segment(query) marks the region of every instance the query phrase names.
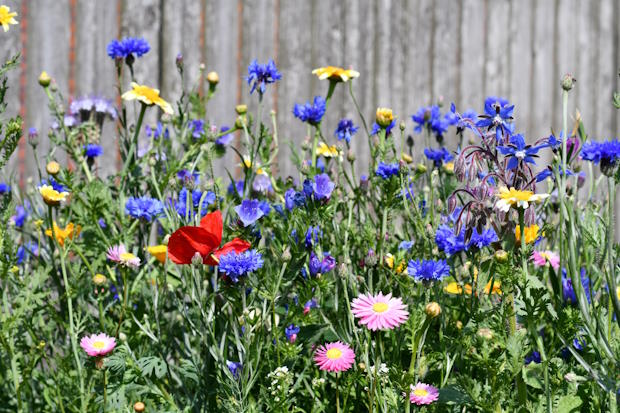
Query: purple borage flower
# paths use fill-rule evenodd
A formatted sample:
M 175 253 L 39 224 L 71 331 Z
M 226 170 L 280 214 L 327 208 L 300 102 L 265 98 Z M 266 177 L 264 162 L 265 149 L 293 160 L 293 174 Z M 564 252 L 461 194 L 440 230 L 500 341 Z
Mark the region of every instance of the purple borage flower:
M 273 60 L 270 59 L 267 64 L 259 64 L 255 58 L 248 67 L 248 72 L 247 83 L 251 86 L 250 95 L 257 89 L 261 95 L 265 92 L 267 84 L 271 84 L 281 79 L 281 74 L 279 73 Z
M 490 96 L 485 101 L 484 114 L 479 116 L 480 118 L 476 124 L 476 126 L 490 130 L 495 129 L 497 142 L 501 141 L 502 136 L 511 136 L 514 131 L 514 125 L 512 122 L 513 119 L 514 105 L 510 105 L 507 99 Z
M 509 145 L 503 146 L 497 146 L 498 151 L 507 157 L 508 159 L 507 169 L 509 170 L 517 168 L 520 162 L 531 163 L 529 164 L 535 165 L 535 160 L 533 159 L 538 157 L 537 152 L 545 146 L 538 146 L 526 145 L 524 138 L 521 134 L 517 134 L 510 137 Z
M 264 211 L 260 208 L 260 204 L 259 200 L 253 199 L 248 200 L 243 200 L 241 204 L 235 207 L 237 214 L 242 222 L 244 227 L 250 226 L 264 215 Z

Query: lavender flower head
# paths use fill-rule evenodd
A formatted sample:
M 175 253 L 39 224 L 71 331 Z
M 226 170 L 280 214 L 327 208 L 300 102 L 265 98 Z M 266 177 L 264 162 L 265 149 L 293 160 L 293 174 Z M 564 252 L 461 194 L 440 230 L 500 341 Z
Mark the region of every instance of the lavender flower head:
M 245 227 L 250 226 L 264 215 L 263 211 L 260 207 L 260 202 L 255 199 L 251 199 L 247 200 L 243 200 L 241 204 L 235 207 L 237 214 Z

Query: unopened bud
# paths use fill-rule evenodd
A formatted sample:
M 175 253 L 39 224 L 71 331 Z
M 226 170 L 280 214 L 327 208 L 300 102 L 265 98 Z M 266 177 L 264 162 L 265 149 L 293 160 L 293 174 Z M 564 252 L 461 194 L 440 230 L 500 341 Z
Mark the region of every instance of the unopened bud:
M 46 166 L 46 169 L 47 173 L 53 176 L 57 175 L 59 173 L 60 169 L 60 164 L 54 161 L 50 161 Z
M 390 125 L 394 118 L 392 111 L 392 109 L 388 108 L 380 108 L 382 107 L 376 109 L 376 120 L 377 124 L 381 127 L 386 128 Z
M 281 258 L 284 262 L 288 262 L 291 260 L 292 256 L 289 248 L 287 246 L 282 253 Z
M 436 302 L 431 302 L 426 305 L 425 310 L 425 312 L 429 318 L 434 318 L 440 315 L 442 310 L 441 309 L 440 305 Z
M 246 113 L 247 113 L 247 105 L 243 104 L 240 104 L 235 107 L 236 112 L 238 115 L 242 115 Z
M 135 412 L 139 413 L 145 411 L 145 404 L 142 402 L 136 402 L 133 406 Z
M 212 71 L 208 73 L 206 78 L 209 83 L 209 84 L 214 86 L 218 84 L 219 82 L 219 76 L 217 72 L 213 71 Z
M 238 129 L 243 129 L 247 122 L 246 121 L 246 117 L 243 115 L 241 115 L 237 117 L 235 121 L 235 128 Z
M 570 74 L 566 74 L 563 78 L 561 82 L 562 89 L 566 91 L 570 91 L 574 86 L 574 84 L 577 80 Z
M 46 71 L 42 71 L 38 79 L 39 84 L 45 88 L 49 86 L 51 82 L 51 78 L 50 77 L 47 73 Z
M 349 150 L 347 153 L 347 160 L 350 162 L 354 162 L 356 160 L 356 156 L 354 151 L 353 150 Z
M 423 164 L 421 163 L 416 166 L 416 172 L 421 174 L 426 172 L 427 170 L 426 166 Z
M 192 265 L 197 266 L 202 266 L 203 262 L 203 259 L 200 253 L 198 252 L 196 252 L 193 256 L 191 260 Z
M 508 254 L 506 251 L 499 249 L 501 250 L 497 250 L 494 254 L 494 257 L 497 262 L 503 263 L 507 262 L 508 258 Z
M 404 153 L 402 153 L 401 158 L 402 161 L 408 164 L 411 164 L 413 162 L 413 158 L 408 154 Z
M 184 63 L 183 60 L 183 56 L 180 52 L 179 54 L 177 54 L 175 61 L 176 66 L 180 72 L 181 70 L 182 72 Z
M 487 339 L 492 339 L 494 335 L 492 330 L 488 328 L 484 327 L 478 330 L 477 335 L 482 338 Z

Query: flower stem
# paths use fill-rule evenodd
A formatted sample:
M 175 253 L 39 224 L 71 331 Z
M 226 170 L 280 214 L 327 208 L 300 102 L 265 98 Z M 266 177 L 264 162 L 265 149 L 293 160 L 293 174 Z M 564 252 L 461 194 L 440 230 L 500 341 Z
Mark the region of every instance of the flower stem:
M 137 153 L 138 139 L 141 127 L 144 117 L 147 105 L 141 102 L 141 107 L 140 112 L 134 133 L 130 148 L 127 154 L 121 173 L 121 179 L 124 186 L 125 180 L 125 175 L 127 174 L 130 163 L 135 156 L 136 162 L 138 157 L 133 155 L 136 151 Z
M 614 219 L 615 193 L 615 182 L 613 177 L 608 177 L 608 212 L 607 235 L 607 251 L 609 268 L 607 274 L 608 278 L 607 281 L 609 288 L 609 292 L 618 325 L 620 326 L 620 304 L 616 293 L 617 289 L 615 269 L 616 265 L 614 258 Z M 612 310 L 610 307 L 609 311 L 611 314 Z

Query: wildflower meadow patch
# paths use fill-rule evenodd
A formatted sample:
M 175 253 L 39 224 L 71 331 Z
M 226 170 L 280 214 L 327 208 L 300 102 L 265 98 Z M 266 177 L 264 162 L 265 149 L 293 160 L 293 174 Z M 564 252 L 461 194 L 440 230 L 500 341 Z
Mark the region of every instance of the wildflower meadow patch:
M 46 138 L 54 149 L 44 159 L 32 158 L 39 174 L 21 187 L 7 163 L 25 129 L 21 118 L 5 116 L 7 73 L 20 63 L 17 55 L 0 67 L 0 294 L 0 412 L 514 412 L 617 411 L 620 379 L 620 295 L 617 245 L 614 235 L 616 186 L 620 178 L 620 145 L 614 137 L 589 136 L 588 121 L 566 109 L 576 86 L 569 74 L 556 87 L 562 98 L 562 129 L 541 137 L 524 136 L 518 108 L 505 97 L 480 96 L 479 113 L 433 102 L 406 115 L 381 106 L 372 114 L 359 111 L 357 83 L 366 73 L 334 66 L 306 69 L 325 92 L 317 96 L 300 96 L 287 113 L 266 113 L 264 98 L 287 75 L 274 60 L 247 62 L 243 100 L 253 104 L 230 107 L 229 127 L 205 115 L 218 89 L 219 74 L 201 69 L 197 85 L 178 82 L 184 89 L 175 103 L 161 93 L 148 75 L 135 70 L 152 48 L 143 37 L 112 39 L 101 59 L 113 59 L 118 81 L 117 95 L 66 100 L 50 72 L 40 75 L 41 99 L 47 99 L 53 123 L 48 130 L 29 129 L 25 138 L 31 146 Z M 288 177 L 277 170 L 287 132 L 277 128 L 280 117 L 292 117 L 309 131 L 302 146 L 291 145 L 296 171 Z M 101 177 L 97 168 L 105 147 L 100 140 L 103 125 L 112 125 L 120 147 L 118 172 Z M 326 113 L 343 112 L 331 98 L 340 91 L 351 114 L 329 131 L 323 123 Z M 2 31 L 16 30 L 19 15 L 0 5 Z M 348 149 L 364 146 L 370 153 L 367 164 L 360 165 Z M 183 79 L 183 57 L 175 62 Z

